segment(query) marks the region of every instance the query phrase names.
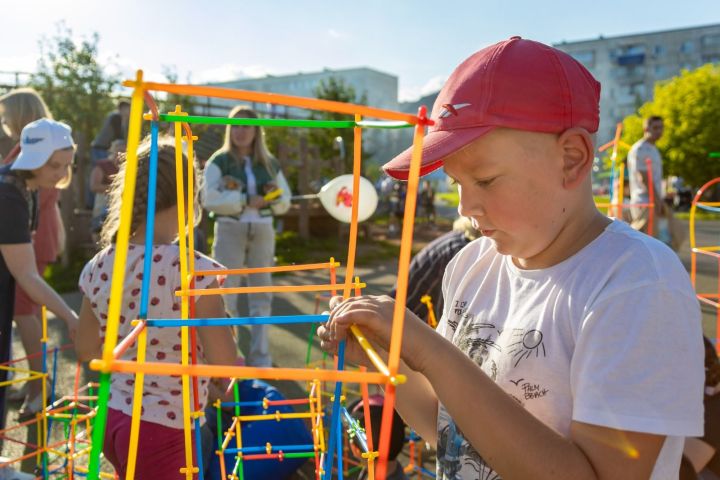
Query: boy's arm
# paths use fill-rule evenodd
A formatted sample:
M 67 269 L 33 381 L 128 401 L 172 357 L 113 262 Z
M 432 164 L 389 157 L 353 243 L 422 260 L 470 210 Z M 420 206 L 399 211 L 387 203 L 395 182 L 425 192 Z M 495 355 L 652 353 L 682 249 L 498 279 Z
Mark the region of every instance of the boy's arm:
M 401 361 L 400 373 L 406 375 L 407 379 L 406 383 L 398 386 L 396 392 L 396 409 L 405 422 L 424 440 L 434 446 L 437 442 L 437 424 L 438 402 L 437 397 L 430 383 L 423 375 L 410 369 L 405 363 Z

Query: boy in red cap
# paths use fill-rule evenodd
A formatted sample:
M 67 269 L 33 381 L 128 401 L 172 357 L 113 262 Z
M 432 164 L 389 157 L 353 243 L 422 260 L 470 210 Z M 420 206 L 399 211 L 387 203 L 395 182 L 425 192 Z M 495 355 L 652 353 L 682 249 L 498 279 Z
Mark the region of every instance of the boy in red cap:
M 580 63 L 561 51 L 533 41 L 513 37 L 475 53 L 455 70 L 439 95 L 432 112 L 434 122 L 424 143 L 421 175 L 442 167 L 458 185 L 461 215 L 469 217 L 484 236 L 468 245 L 448 264 L 443 281 L 445 307 L 437 333 L 408 311 L 404 320 L 401 372 L 408 375 L 408 382 L 397 389 L 397 411 L 425 440 L 437 445 L 438 479 L 560 479 L 677 478 L 684 436 L 702 435 L 703 354 L 699 307 L 683 266 L 667 246 L 599 213 L 593 202 L 590 178 L 599 113 L 600 85 Z M 380 350 L 388 348 L 394 304 L 390 297 L 333 298 L 330 320 L 317 330 L 324 348 L 334 352 L 338 341 L 347 338 L 347 360 L 367 363 L 355 340 L 346 336 L 348 326 L 357 324 Z M 411 152 L 406 151 L 383 167 L 394 178 L 407 178 Z

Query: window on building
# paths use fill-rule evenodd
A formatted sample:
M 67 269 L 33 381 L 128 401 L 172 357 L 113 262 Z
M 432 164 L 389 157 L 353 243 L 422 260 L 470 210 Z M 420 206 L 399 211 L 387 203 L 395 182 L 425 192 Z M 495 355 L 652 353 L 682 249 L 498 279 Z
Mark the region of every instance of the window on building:
M 656 56 L 661 56 L 665 54 L 666 49 L 664 45 L 655 45 L 654 50 L 655 57 Z
M 591 50 L 586 51 L 582 51 L 571 53 L 572 57 L 587 67 L 594 66 L 595 60 L 595 52 Z
M 714 54 L 712 55 L 703 55 L 702 60 L 703 63 L 720 63 L 720 55 Z
M 655 77 L 663 78 L 665 77 L 667 73 L 667 69 L 665 65 L 655 65 L 654 69 L 654 73 Z
M 706 35 L 702 37 L 701 42 L 702 46 L 705 47 L 720 47 L 720 34 L 714 34 L 710 35 Z
M 689 54 L 694 52 L 694 48 L 695 46 L 693 41 L 692 40 L 688 40 L 688 41 L 683 42 L 680 49 L 681 53 Z

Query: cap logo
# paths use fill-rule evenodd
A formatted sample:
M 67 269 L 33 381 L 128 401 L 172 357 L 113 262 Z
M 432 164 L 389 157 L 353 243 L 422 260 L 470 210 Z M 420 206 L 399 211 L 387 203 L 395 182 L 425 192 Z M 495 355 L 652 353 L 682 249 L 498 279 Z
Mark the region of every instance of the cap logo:
M 442 107 L 443 109 L 439 115 L 439 118 L 446 118 L 450 116 L 458 116 L 457 110 L 467 107 L 471 105 L 470 103 L 461 103 L 459 104 L 443 104 Z
M 23 143 L 30 145 L 32 145 L 44 140 L 44 138 L 42 137 L 37 137 L 33 138 L 33 137 L 26 136 L 23 141 Z

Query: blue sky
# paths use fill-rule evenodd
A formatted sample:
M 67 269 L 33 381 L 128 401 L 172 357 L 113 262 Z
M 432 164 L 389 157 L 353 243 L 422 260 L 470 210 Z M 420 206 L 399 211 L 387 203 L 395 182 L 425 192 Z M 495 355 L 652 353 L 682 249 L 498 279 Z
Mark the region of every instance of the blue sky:
M 716 0 L 669 1 L 659 0 L 641 2 L 612 0 L 597 2 L 539 0 L 446 0 L 442 2 L 422 0 L 370 0 L 349 2 L 326 0 L 267 0 L 263 1 L 219 0 L 126 0 L 121 2 L 81 0 L 24 0 L 3 11 L 3 26 L 0 30 L 0 70 L 34 71 L 39 54 L 38 40 L 44 35 L 51 36 L 58 21 L 64 20 L 78 38 L 96 31 L 100 34 L 100 49 L 103 60 L 127 77 L 137 68 L 143 68 L 150 78 L 162 80 L 163 66 L 174 66 L 183 81 L 227 80 L 238 77 L 316 71 L 323 68 L 372 67 L 398 76 L 401 100 L 411 99 L 437 89 L 457 63 L 480 48 L 513 35 L 551 43 L 625 34 L 720 23 L 720 3 Z

